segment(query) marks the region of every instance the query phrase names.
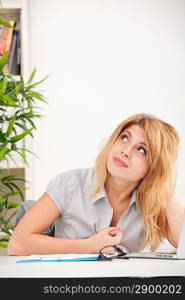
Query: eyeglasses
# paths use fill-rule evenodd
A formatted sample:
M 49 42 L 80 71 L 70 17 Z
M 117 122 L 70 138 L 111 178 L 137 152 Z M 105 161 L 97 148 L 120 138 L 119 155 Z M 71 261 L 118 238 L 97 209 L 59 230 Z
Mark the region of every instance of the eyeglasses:
M 125 259 L 129 258 L 124 256 L 128 253 L 129 253 L 129 250 L 123 246 L 121 245 L 118 245 L 114 246 L 107 246 L 102 248 L 99 253 L 99 260 L 103 260 L 105 261 L 109 260 L 109 261 L 113 259 Z

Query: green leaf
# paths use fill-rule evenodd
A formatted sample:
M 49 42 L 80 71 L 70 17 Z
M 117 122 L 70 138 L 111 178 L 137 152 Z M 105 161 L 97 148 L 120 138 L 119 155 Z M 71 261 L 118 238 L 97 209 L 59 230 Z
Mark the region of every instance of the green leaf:
M 23 190 L 19 188 L 15 182 L 16 181 L 28 182 L 23 178 L 20 178 L 15 176 L 15 178 L 9 178 L 7 179 L 3 177 L 1 179 L 2 184 L 8 189 L 12 191 L 10 192 L 14 192 L 15 189 L 19 191 L 21 191 Z
M 39 92 L 33 92 L 33 91 L 29 93 L 29 96 L 37 99 L 43 102 L 47 103 L 47 102 Z
M 3 183 L 7 181 L 8 181 L 8 182 L 13 180 L 14 182 L 16 180 L 17 182 L 17 180 L 26 182 L 26 180 L 25 179 L 21 177 L 17 177 L 16 175 L 7 175 L 9 176 L 4 176 L 0 178 L 0 179 Z
M 49 76 L 48 74 L 46 77 L 45 77 L 41 80 L 27 87 L 27 90 L 29 90 L 33 88 L 46 80 Z
M 24 114 L 25 117 L 31 117 L 32 118 L 37 117 L 35 118 L 40 118 L 43 116 L 39 114 L 29 113 Z
M 16 125 L 25 131 L 27 130 L 27 127 L 17 122 L 15 122 L 15 126 Z
M 6 182 L 2 184 L 4 184 L 4 186 L 6 186 L 13 194 L 14 190 L 13 188 L 12 185 L 11 187 L 12 183 L 8 183 Z
M 0 201 L 1 201 L 11 196 L 15 196 L 21 194 L 18 192 L 9 192 L 3 195 L 0 195 Z
M 36 67 L 31 74 L 31 75 L 27 83 L 27 84 L 31 83 L 34 77 L 35 77 L 36 69 Z
M 3 248 L 7 248 L 8 246 L 8 244 L 2 243 L 0 243 L 0 247 Z
M 6 140 L 5 135 L 1 130 L 0 132 L 0 143 L 6 143 L 7 142 L 7 138 Z
M 22 74 L 20 74 L 20 80 L 23 85 L 24 85 L 24 80 Z
M 27 120 L 26 121 L 30 123 L 33 128 L 36 129 L 36 127 L 32 120 L 28 117 L 23 118 Z
M 15 152 L 19 154 L 22 158 L 25 164 L 29 167 L 29 165 L 25 157 L 25 156 L 24 152 L 18 150 L 14 150 Z
M 7 85 L 8 80 L 7 76 L 4 76 L 3 80 L 0 84 L 0 97 L 5 93 Z
M 1 220 L 2 224 L 6 224 L 6 220 L 2 217 L 0 217 L 0 222 Z M 4 229 L 3 231 L 4 227 L 2 230 L 4 233 Z M 5 233 L 6 233 L 6 232 L 5 231 Z
M 38 156 L 36 154 L 29 150 L 24 148 L 21 148 L 23 149 L 19 149 L 30 153 L 33 155 L 38 158 Z
M 5 134 L 5 136 L 9 137 L 11 134 L 13 130 L 13 126 L 15 121 L 17 117 L 17 114 L 15 113 L 9 123 L 7 130 Z
M 9 148 L 6 146 L 4 146 L 0 151 L 0 159 L 1 161 L 3 157 L 9 152 Z
M 5 52 L 0 58 L 0 71 L 1 73 L 4 67 L 8 62 L 9 51 Z
M 6 228 L 2 228 L 2 230 L 3 232 L 8 234 L 9 236 L 10 234 L 9 229 L 13 229 L 13 225 L 9 224 L 11 225 L 4 227 Z M 5 223 L 7 224 L 7 219 Z
M 31 133 L 30 132 L 34 129 L 32 128 L 30 129 L 28 129 L 28 130 L 21 134 L 10 138 L 10 142 L 13 143 L 18 141 L 22 139 L 27 135 Z
M 6 106 L 19 107 L 19 106 L 13 99 L 8 96 L 4 94 L 4 95 L 1 96 L 1 100 L 3 100 L 3 103 L 1 103 L 1 106 Z
M 20 83 L 16 85 L 15 90 L 15 92 L 21 91 L 24 87 L 24 85 L 21 81 Z
M 14 28 L 14 26 L 9 22 L 3 21 L 5 20 L 0 19 L 0 24 L 10 28 Z
M 0 243 L 3 242 L 9 242 L 9 237 L 3 237 L 5 238 L 0 238 Z
M 8 202 L 8 209 L 11 208 L 17 208 L 20 204 L 21 203 L 13 202 Z

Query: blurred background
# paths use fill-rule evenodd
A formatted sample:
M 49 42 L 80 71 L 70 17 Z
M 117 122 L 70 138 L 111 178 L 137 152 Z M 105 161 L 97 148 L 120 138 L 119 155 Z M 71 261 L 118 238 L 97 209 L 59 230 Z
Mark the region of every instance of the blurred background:
M 38 79 L 42 78 L 49 74 L 49 78 L 42 84 L 42 89 L 49 103 L 42 105 L 43 109 L 44 119 L 38 121 L 37 129 L 34 134 L 34 139 L 28 141 L 29 148 L 39 157 L 29 156 L 30 168 L 26 169 L 26 175 L 30 183 L 30 189 L 26 191 L 28 199 L 37 200 L 43 193 L 50 180 L 59 173 L 71 169 L 88 167 L 94 165 L 96 157 L 104 142 L 118 124 L 126 118 L 133 114 L 142 112 L 154 114 L 175 126 L 181 136 L 180 154 L 178 164 L 177 194 L 181 201 L 185 201 L 185 161 L 184 157 L 185 149 L 185 7 L 185 0 L 51 0 L 32 0 L 27 2 L 27 56 L 25 62 L 30 73 L 36 66 Z

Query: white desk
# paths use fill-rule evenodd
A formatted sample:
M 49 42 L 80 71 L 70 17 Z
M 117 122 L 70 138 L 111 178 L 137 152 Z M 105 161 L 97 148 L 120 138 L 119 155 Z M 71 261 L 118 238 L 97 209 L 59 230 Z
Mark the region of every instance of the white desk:
M 48 262 L 16 263 L 17 260 L 25 258 L 20 256 L 0 256 L 0 278 L 19 278 L 24 277 L 31 278 L 29 277 L 38 278 L 72 278 L 115 277 L 154 277 L 161 276 L 165 277 L 170 276 L 185 276 L 185 260 L 173 260 L 139 259 L 118 260 L 109 262 L 96 261 L 84 262 Z

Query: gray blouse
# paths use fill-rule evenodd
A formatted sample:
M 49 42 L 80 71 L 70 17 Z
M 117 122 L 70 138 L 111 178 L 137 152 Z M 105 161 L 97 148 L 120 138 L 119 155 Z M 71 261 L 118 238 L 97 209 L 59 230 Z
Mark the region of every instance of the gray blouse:
M 110 226 L 113 214 L 113 210 L 109 203 L 105 189 L 103 187 L 99 193 L 94 196 L 91 195 L 95 180 L 95 174 L 93 166 L 92 168 L 70 170 L 59 174 L 50 182 L 45 191 L 53 200 L 60 211 L 61 215 L 55 222 L 55 237 L 77 239 L 86 238 L 91 236 L 102 229 Z M 131 251 L 138 251 L 145 238 L 144 223 L 136 207 L 135 198 L 135 193 L 133 193 L 128 209 L 123 214 L 120 218 L 117 226 L 123 233 L 123 237 L 121 243 Z

